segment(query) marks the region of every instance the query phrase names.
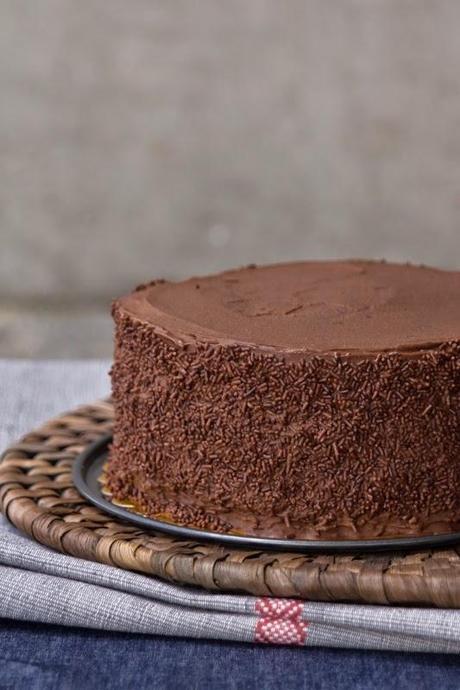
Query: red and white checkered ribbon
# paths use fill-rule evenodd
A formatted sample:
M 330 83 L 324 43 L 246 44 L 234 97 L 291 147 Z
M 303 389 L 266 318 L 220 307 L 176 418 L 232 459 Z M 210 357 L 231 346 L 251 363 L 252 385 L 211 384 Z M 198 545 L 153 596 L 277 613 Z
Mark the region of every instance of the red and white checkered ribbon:
M 254 641 L 262 643 L 277 644 L 297 645 L 301 646 L 305 644 L 307 633 L 307 622 L 302 619 L 302 615 L 304 608 L 304 604 L 298 600 L 288 599 L 266 598 L 264 597 L 257 600 L 254 608 L 260 617 L 256 624 Z

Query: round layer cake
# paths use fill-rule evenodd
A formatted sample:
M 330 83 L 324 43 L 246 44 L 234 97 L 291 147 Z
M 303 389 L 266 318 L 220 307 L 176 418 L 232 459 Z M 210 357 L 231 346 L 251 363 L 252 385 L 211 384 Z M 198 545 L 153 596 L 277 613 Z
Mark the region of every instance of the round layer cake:
M 113 312 L 116 324 L 115 355 L 112 377 L 115 412 L 114 438 L 108 469 L 108 487 L 115 499 L 131 502 L 140 512 L 181 524 L 216 531 L 271 537 L 337 539 L 401 536 L 442 533 L 460 529 L 460 273 L 380 262 L 349 261 L 296 263 L 246 268 L 180 282 L 156 281 L 115 302 Z

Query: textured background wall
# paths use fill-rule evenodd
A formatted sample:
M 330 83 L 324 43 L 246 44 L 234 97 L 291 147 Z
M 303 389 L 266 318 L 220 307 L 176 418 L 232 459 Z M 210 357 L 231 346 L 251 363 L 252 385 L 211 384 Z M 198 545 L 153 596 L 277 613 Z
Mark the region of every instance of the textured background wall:
M 149 277 L 204 273 L 237 264 L 303 257 L 373 256 L 460 267 L 460 37 L 460 4 L 454 0 L 279 0 L 174 0 L 166 3 L 159 0 L 0 0 L 0 8 L 0 353 L 53 354 L 53 347 L 35 331 L 37 309 L 58 320 L 53 341 L 63 340 L 58 353 L 104 353 L 110 328 L 97 317 L 97 305 Z M 91 322 L 94 343 L 101 323 L 101 346 L 86 348 L 83 323 Z

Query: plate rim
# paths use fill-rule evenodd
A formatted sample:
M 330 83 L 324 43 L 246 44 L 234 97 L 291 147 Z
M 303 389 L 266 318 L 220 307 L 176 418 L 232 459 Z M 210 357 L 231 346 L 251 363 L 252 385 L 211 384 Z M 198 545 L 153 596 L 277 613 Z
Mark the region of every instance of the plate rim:
M 418 537 L 401 537 L 378 539 L 354 540 L 313 540 L 285 539 L 227 534 L 179 525 L 141 515 L 121 506 L 116 506 L 104 497 L 101 490 L 96 490 L 90 486 L 86 478 L 89 467 L 101 461 L 101 454 L 107 451 L 107 447 L 112 440 L 114 434 L 108 433 L 97 439 L 76 456 L 72 468 L 72 478 L 75 487 L 81 495 L 93 505 L 117 518 L 131 523 L 148 530 L 162 533 L 178 539 L 209 543 L 228 546 L 244 550 L 297 553 L 306 555 L 315 553 L 332 554 L 358 554 L 377 552 L 399 552 L 447 547 L 460 543 L 460 532 L 455 532 L 436 535 L 425 535 Z

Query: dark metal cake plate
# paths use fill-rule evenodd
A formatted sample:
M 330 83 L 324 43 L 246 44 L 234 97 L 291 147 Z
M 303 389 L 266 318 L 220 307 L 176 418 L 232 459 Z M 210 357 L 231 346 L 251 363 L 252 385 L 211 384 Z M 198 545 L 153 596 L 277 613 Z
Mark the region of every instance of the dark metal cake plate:
M 292 540 L 218 533 L 213 531 L 192 528 L 144 516 L 129 509 L 112 503 L 103 493 L 100 480 L 104 465 L 107 461 L 108 446 L 112 437 L 109 433 L 86 448 L 76 459 L 73 465 L 73 480 L 76 488 L 91 503 L 107 513 L 138 526 L 145 530 L 161 532 L 180 539 L 194 540 L 240 548 L 265 551 L 270 550 L 303 553 L 362 553 L 366 552 L 420 550 L 438 547 L 445 547 L 460 543 L 460 533 L 452 533 L 428 536 L 391 538 L 362 540 Z

